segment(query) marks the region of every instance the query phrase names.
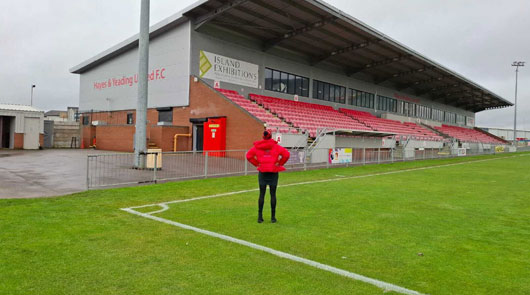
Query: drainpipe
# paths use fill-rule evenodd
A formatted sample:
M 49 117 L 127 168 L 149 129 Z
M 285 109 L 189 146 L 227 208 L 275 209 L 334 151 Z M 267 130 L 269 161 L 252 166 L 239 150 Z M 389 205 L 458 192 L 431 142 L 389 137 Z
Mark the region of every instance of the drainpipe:
M 192 134 L 175 134 L 174 136 L 173 147 L 173 151 L 176 152 L 177 150 L 177 146 L 178 138 L 181 137 L 186 137 L 191 138 L 192 136 Z

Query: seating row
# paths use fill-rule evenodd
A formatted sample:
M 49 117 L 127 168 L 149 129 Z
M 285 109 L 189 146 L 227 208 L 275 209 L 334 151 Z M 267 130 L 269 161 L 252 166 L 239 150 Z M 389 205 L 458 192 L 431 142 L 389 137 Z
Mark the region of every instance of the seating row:
M 372 129 L 361 123 L 332 108 L 331 106 L 327 106 L 309 103 L 293 101 L 272 97 L 254 94 L 250 94 L 250 99 L 261 105 L 287 122 L 298 128 L 308 130 L 311 137 L 316 137 L 318 129 L 325 129 L 332 130 L 343 129 L 367 131 Z
M 414 123 L 407 122 L 403 123 L 393 120 L 379 118 L 370 113 L 366 112 L 341 108 L 340 111 L 377 131 L 391 133 L 395 133 L 400 136 L 411 137 L 421 140 L 436 141 L 443 141 L 443 138 L 431 130 Z
M 278 128 L 281 132 L 286 133 L 290 131 L 290 126 L 279 118 L 268 112 L 263 108 L 248 99 L 245 98 L 237 92 L 235 91 L 223 89 L 216 89 L 221 93 L 239 106 L 244 109 L 257 118 L 267 124 L 268 127 L 274 128 Z
M 445 124 L 439 127 L 433 127 L 443 133 L 449 136 L 457 139 L 463 142 L 477 143 L 500 144 L 505 143 L 495 138 L 477 130 L 463 127 L 454 126 L 446 125 Z

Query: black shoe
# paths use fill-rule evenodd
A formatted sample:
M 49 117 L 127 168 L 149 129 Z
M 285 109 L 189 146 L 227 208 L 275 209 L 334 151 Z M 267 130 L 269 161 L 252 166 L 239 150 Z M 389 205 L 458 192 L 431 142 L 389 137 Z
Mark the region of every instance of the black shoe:
M 275 217 L 272 217 L 271 220 L 272 223 L 276 223 L 277 221 Z
M 258 223 L 263 223 L 264 221 L 263 217 L 259 216 L 258 219 Z

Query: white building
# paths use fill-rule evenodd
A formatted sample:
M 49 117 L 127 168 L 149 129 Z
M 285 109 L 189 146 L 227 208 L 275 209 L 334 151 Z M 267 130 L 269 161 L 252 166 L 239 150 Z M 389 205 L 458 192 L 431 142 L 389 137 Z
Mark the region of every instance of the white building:
M 30 106 L 5 104 L 0 104 L 0 148 L 15 149 L 38 149 L 42 145 L 44 130 L 44 112 Z

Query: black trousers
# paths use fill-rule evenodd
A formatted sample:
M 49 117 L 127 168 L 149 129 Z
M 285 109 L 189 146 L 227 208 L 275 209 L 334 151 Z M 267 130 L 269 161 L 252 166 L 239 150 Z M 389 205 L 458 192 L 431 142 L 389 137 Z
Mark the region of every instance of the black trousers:
M 271 173 L 263 172 L 265 173 L 260 172 L 258 176 L 260 192 L 259 197 L 258 203 L 259 207 L 259 216 L 262 216 L 267 185 L 269 186 L 270 193 L 271 199 L 271 214 L 272 218 L 275 218 L 276 206 L 277 201 L 276 198 L 276 191 L 278 182 L 279 174 L 277 173 Z

